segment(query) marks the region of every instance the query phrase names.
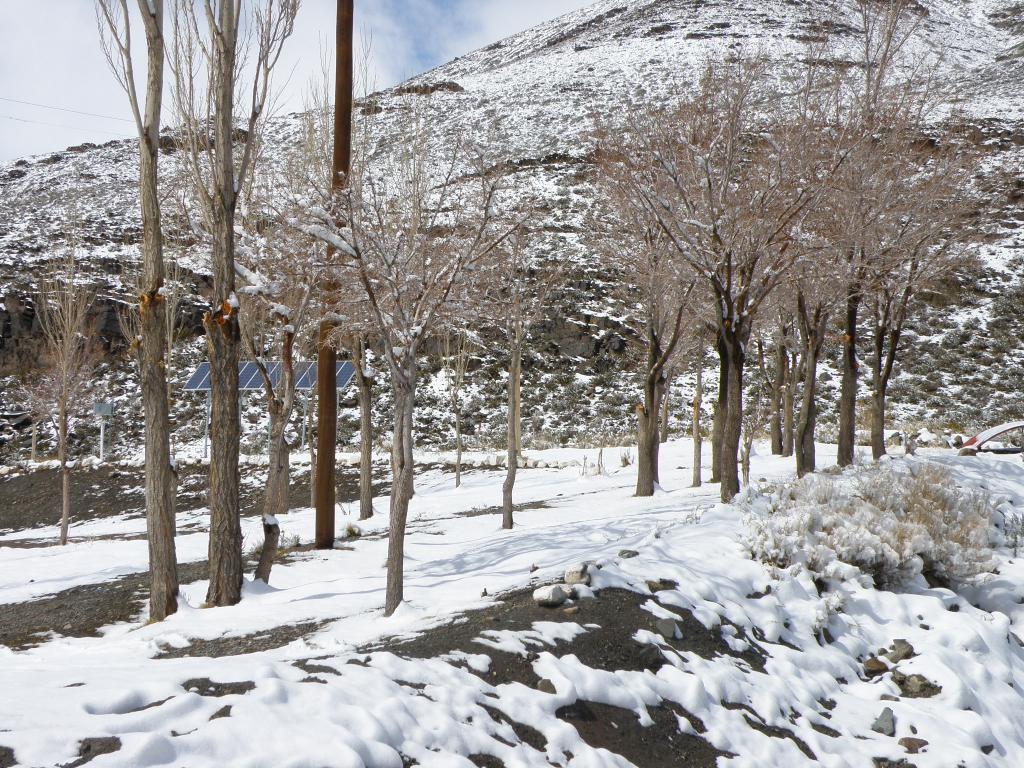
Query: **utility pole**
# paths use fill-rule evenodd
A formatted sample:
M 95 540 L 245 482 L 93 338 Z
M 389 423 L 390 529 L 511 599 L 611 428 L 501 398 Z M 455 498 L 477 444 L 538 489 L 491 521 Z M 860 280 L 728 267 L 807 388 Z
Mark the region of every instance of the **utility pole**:
M 336 375 L 337 353 L 331 337 L 333 322 L 329 317 L 322 320 L 319 327 L 317 380 L 318 436 L 315 482 L 315 505 L 316 509 L 315 544 L 318 549 L 329 549 L 333 547 L 335 535 L 335 473 L 337 430 L 337 396 Z M 332 166 L 332 190 L 338 193 L 346 182 L 351 163 L 351 136 L 353 81 L 353 0 L 338 0 L 336 34 L 336 80 L 334 114 L 334 140 Z M 331 306 L 331 298 L 338 287 L 331 277 L 323 286 L 327 307 Z

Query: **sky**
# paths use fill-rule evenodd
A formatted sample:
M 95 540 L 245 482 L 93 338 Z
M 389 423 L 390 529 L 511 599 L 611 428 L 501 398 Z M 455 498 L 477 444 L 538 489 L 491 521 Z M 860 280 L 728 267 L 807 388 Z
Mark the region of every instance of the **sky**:
M 109 71 L 99 45 L 93 0 L 0 0 L 0 161 L 59 150 L 72 145 L 135 136 L 126 97 Z M 370 77 L 375 88 L 387 87 L 468 52 L 562 14 L 592 4 L 593 0 L 356 0 L 356 34 L 371 41 Z M 320 68 L 320 52 L 326 40 L 333 40 L 336 0 L 303 0 L 296 28 L 278 68 L 279 111 L 299 110 L 310 79 Z M 138 47 L 142 48 L 142 29 L 137 30 Z

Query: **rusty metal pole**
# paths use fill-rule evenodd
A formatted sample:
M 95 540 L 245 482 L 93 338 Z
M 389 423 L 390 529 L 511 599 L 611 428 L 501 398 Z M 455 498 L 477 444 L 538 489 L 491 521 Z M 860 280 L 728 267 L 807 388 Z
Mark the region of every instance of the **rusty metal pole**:
M 317 397 L 318 445 L 315 479 L 315 505 L 316 509 L 315 544 L 318 549 L 329 549 L 333 547 L 335 535 L 335 477 L 337 426 L 336 348 L 331 338 L 333 323 L 329 317 L 320 322 L 318 341 Z M 334 140 L 332 164 L 332 190 L 341 191 L 351 166 L 351 135 L 353 88 L 353 28 L 354 0 L 338 0 L 336 34 L 336 80 L 334 114 Z M 331 280 L 324 284 L 324 293 L 329 298 L 339 287 Z M 334 254 L 329 250 L 328 257 Z

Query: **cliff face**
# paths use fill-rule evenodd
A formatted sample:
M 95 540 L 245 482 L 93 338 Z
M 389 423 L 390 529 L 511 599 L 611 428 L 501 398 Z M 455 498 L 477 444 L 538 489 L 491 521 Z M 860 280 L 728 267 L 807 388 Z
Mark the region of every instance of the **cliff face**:
M 572 288 L 558 298 L 537 342 L 535 409 L 547 425 L 562 421 L 557 414 L 576 409 L 543 385 L 565 367 L 585 377 L 575 380 L 597 423 L 629 421 L 629 407 L 618 418 L 602 411 L 601 402 L 626 398 L 633 384 L 614 374 L 629 346 L 614 319 L 622 313 L 586 243 L 587 216 L 593 196 L 590 134 L 596 125 L 614 123 L 636 105 L 650 103 L 692 83 L 706 59 L 753 51 L 785 60 L 806 56 L 807 46 L 830 39 L 827 55 L 840 64 L 853 55 L 859 25 L 854 1 L 836 0 L 606 0 L 475 51 L 361 102 L 357 117 L 381 145 L 397 140 L 400 122 L 413 110 L 429 123 L 439 146 L 470 135 L 491 143 L 495 154 L 514 163 L 509 199 L 528 196 L 539 202 L 536 249 L 572 262 Z M 133 142 L 112 142 L 99 146 L 85 145 L 0 166 L 0 376 L 13 374 L 35 358 L 32 298 L 37 278 L 67 241 L 78 241 L 84 267 L 102 296 L 95 326 L 115 350 L 119 345 L 115 308 L 132 294 L 140 227 L 136 198 L 137 161 Z M 918 4 L 919 34 L 914 41 L 916 61 L 932 61 L 989 153 L 992 168 L 1016 168 L 1024 154 L 1024 5 L 1006 0 L 923 0 Z M 994 325 L 1003 339 L 1013 335 L 1019 321 L 1004 299 L 1020 282 L 1020 176 L 1007 189 L 1003 226 L 983 247 L 981 271 L 955 290 L 954 303 L 924 307 L 924 327 L 908 339 L 907 360 L 920 361 L 923 378 L 959 365 L 942 352 L 945 335 Z M 195 298 L 181 322 L 193 329 L 205 287 L 204 253 L 175 233 L 169 249 L 185 266 L 185 281 Z M 939 381 L 902 415 L 929 419 L 956 402 L 959 384 Z M 271 163 L 299 137 L 300 116 L 290 115 L 274 121 L 268 143 Z M 168 221 L 175 222 L 175 146 L 169 136 L 162 150 Z M 1020 362 L 1018 349 L 977 351 L 1011 369 Z M 990 397 L 976 406 L 1002 412 L 1013 409 L 989 387 Z M 906 391 L 916 391 L 915 373 L 907 367 Z M 5 400 L 0 380 L 0 409 L 15 407 Z

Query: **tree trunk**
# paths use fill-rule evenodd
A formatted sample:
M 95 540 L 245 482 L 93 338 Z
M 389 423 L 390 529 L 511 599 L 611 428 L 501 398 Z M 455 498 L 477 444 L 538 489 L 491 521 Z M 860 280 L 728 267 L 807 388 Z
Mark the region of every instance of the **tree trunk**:
M 701 422 L 701 412 L 703 393 L 704 352 L 702 348 L 698 353 L 695 394 L 692 405 L 692 428 L 693 454 L 692 487 L 700 487 L 702 483 L 702 445 Z
M 727 404 L 722 428 L 721 447 L 719 458 L 721 481 L 721 500 L 727 503 L 740 492 L 738 459 L 742 432 L 742 415 L 743 371 L 745 359 L 744 348 L 745 339 L 743 334 L 731 330 L 725 339 L 727 378 Z
M 837 464 L 842 467 L 848 466 L 854 463 L 856 428 L 856 410 L 859 366 L 856 353 L 859 306 L 860 301 L 859 286 L 851 285 L 847 292 L 846 315 L 846 327 L 842 342 L 843 347 L 841 388 L 839 404 L 839 428 Z
M 159 118 L 152 123 L 146 137 L 140 144 L 140 199 L 143 223 L 143 292 L 140 298 L 141 343 L 139 349 L 140 375 L 145 427 L 145 493 L 150 582 L 150 620 L 159 621 L 176 612 L 179 587 L 175 551 L 175 485 L 170 449 L 170 420 L 166 371 L 167 333 L 167 308 L 163 293 L 164 273 L 159 195 L 157 185 L 157 154 L 159 147 Z M 154 68 L 163 66 L 162 58 L 157 62 L 150 61 L 150 78 Z M 149 99 L 160 99 L 159 94 L 150 93 Z
M 637 446 L 637 460 L 638 474 L 635 495 L 639 497 L 648 497 L 654 494 L 655 487 L 659 480 L 659 437 L 660 385 L 657 372 L 648 372 L 644 387 L 644 403 L 637 406 L 638 423 Z
M 34 419 L 32 420 L 31 435 L 31 451 L 30 458 L 32 462 L 38 462 L 38 421 Z
M 462 419 L 461 408 L 456 405 L 453 409 L 455 420 L 456 444 L 455 475 L 455 488 L 461 487 L 462 459 L 463 450 L 462 429 Z
M 659 436 L 659 441 L 663 443 L 667 442 L 668 437 L 670 413 L 671 409 L 671 391 L 672 381 L 674 377 L 671 371 L 665 379 L 663 395 L 661 399 L 661 420 Z
M 211 374 L 211 420 L 209 496 L 210 523 L 209 558 L 210 579 L 206 601 L 209 606 L 234 605 L 240 600 L 243 575 L 242 564 L 242 541 L 239 506 L 239 431 L 238 363 L 240 340 L 237 310 L 229 299 L 234 289 L 233 250 L 233 224 L 230 228 L 222 216 L 215 231 L 214 266 L 215 295 L 222 301 L 214 315 L 207 314 L 204 320 L 208 345 Z
M 886 454 L 885 437 L 884 432 L 886 403 L 885 392 L 876 385 L 872 395 L 871 422 L 871 442 L 873 458 L 877 460 Z
M 278 516 L 287 512 L 288 507 L 290 476 L 290 452 L 285 436 L 285 430 L 287 417 L 282 406 L 271 408 L 271 430 L 268 475 L 262 518 L 264 533 L 264 540 L 258 565 L 255 572 L 254 578 L 269 584 L 270 572 L 277 553 L 280 535 Z
M 307 444 L 310 455 L 310 508 L 315 510 L 316 502 L 316 468 L 317 456 L 316 441 L 313 434 L 314 420 L 313 398 L 315 395 L 315 389 L 308 394 L 309 401 L 306 413 L 307 423 Z
M 816 465 L 815 445 L 814 440 L 817 414 L 816 393 L 816 374 L 820 345 L 815 348 L 816 341 L 805 343 L 804 358 L 804 377 L 800 411 L 796 428 L 796 455 L 797 473 L 800 477 L 815 471 Z
M 796 354 L 789 355 L 789 361 L 787 365 L 786 382 L 783 392 L 783 444 L 782 457 L 793 457 L 795 449 L 794 410 L 796 386 L 799 368 Z
M 360 520 L 370 519 L 373 515 L 372 460 L 373 427 L 372 422 L 372 378 L 366 375 L 366 340 L 361 336 L 354 345 L 357 353 L 355 362 L 360 414 Z
M 412 358 L 413 362 L 410 369 L 402 371 L 402 376 L 393 375 L 393 387 L 395 404 L 392 454 L 393 476 L 390 505 L 389 539 L 387 561 L 387 581 L 384 614 L 391 616 L 403 601 L 404 566 L 404 541 L 409 505 L 413 495 L 413 477 L 414 473 L 412 435 L 413 415 L 415 395 L 415 359 L 408 350 L 404 353 Z
M 212 78 L 214 151 L 212 161 L 215 182 L 211 208 L 213 293 L 214 307 L 204 318 L 209 353 L 212 412 L 211 416 L 209 581 L 206 604 L 210 606 L 233 605 L 240 601 L 243 576 L 239 497 L 239 413 L 238 368 L 240 337 L 235 293 L 234 225 L 238 193 L 234 165 L 234 102 L 237 41 L 236 4 L 225 2 L 218 5 L 220 36 L 216 43 Z
M 721 482 L 721 458 L 722 443 L 729 402 L 729 392 L 728 351 L 722 338 L 721 333 L 716 343 L 716 349 L 719 359 L 719 375 L 718 394 L 713 416 L 712 437 L 712 454 L 711 483 Z
M 800 292 L 798 296 L 799 319 L 803 353 L 803 382 L 801 404 L 796 433 L 796 454 L 797 474 L 801 477 L 816 470 L 815 433 L 817 412 L 816 393 L 818 360 L 823 346 L 829 313 L 826 306 L 819 303 L 812 311 L 807 307 L 804 294 Z
M 58 445 L 62 490 L 61 518 L 59 540 L 60 545 L 66 545 L 68 541 L 68 535 L 70 515 L 70 473 L 67 460 L 67 445 L 68 423 L 67 409 L 64 400 L 65 394 L 58 406 Z
M 785 345 L 786 330 L 783 326 L 776 347 L 774 376 L 770 396 L 770 416 L 769 429 L 772 455 L 782 455 L 784 450 L 783 443 L 782 413 L 783 407 L 783 392 L 785 387 L 788 358 L 788 352 Z
M 510 352 L 508 391 L 507 460 L 506 475 L 502 489 L 502 529 L 510 530 L 513 526 L 513 491 L 517 473 L 519 454 L 517 440 L 520 432 L 518 423 L 520 414 L 519 403 L 522 347 L 513 341 Z

